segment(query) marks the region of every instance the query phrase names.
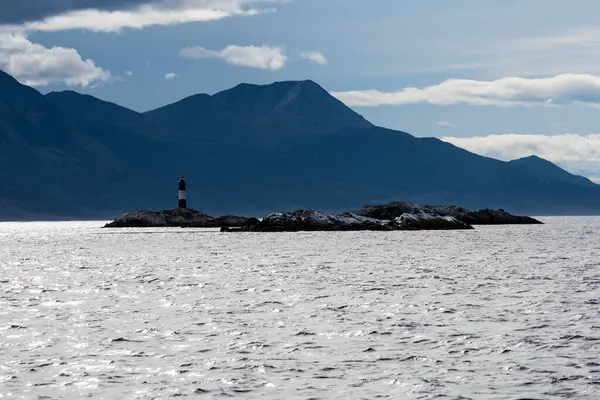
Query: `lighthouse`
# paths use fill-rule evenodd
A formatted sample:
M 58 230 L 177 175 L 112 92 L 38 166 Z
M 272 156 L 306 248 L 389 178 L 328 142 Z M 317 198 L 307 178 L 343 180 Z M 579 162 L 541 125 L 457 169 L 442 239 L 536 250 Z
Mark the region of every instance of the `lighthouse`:
M 183 176 L 182 176 L 179 181 L 179 196 L 178 207 L 181 208 L 187 208 L 187 207 L 186 184 Z

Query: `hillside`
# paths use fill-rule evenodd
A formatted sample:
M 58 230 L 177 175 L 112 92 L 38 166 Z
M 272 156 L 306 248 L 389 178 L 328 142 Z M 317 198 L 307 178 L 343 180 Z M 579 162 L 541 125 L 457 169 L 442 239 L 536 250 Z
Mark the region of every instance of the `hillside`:
M 376 127 L 333 97 L 313 81 L 280 82 L 269 85 L 242 84 L 214 95 L 199 94 L 146 113 L 139 113 L 93 97 L 69 91 L 42 95 L 0 71 L 0 165 L 7 173 L 0 176 L 0 219 L 29 218 L 105 218 L 136 209 L 168 208 L 173 206 L 179 175 L 187 176 L 190 206 L 212 214 L 263 215 L 269 211 L 314 208 L 330 211 L 357 209 L 364 205 L 403 200 L 428 204 L 459 205 L 471 208 L 502 208 L 511 212 L 533 214 L 600 214 L 600 187 L 585 178 L 570 174 L 548 161 L 535 157 L 506 162 L 480 156 L 433 138 L 416 138 L 407 133 Z
M 98 183 L 113 180 L 124 170 L 123 160 L 116 156 L 110 149 L 94 139 L 88 132 L 90 128 L 77 120 L 33 89 L 22 85 L 6 74 L 0 71 L 0 164 L 4 173 L 0 179 L 0 197 L 5 205 L 2 210 L 22 210 L 34 214 L 59 213 L 82 213 L 88 207 L 95 207 L 94 202 L 84 202 L 79 194 L 98 188 Z M 65 180 L 77 187 L 77 191 L 69 188 Z
M 194 95 L 172 104 L 145 113 L 144 116 L 156 127 L 182 138 L 194 139 L 205 142 L 216 142 L 266 148 L 293 142 L 304 136 L 335 133 L 344 128 L 353 128 L 364 129 L 373 127 L 368 121 L 348 108 L 312 81 L 279 82 L 265 86 L 242 84 L 211 96 L 204 94 Z

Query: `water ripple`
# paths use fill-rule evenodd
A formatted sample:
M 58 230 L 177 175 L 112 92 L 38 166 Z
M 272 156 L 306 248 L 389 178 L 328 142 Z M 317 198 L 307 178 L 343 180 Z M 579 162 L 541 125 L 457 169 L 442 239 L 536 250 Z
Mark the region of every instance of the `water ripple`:
M 179 397 L 204 398 L 270 398 L 329 399 L 333 398 L 458 399 L 598 399 L 600 387 L 598 300 L 600 296 L 600 218 L 550 218 L 545 226 L 483 227 L 466 232 L 363 232 L 230 235 L 211 230 L 101 230 L 102 223 L 1 223 L 0 232 L 0 397 L 24 399 L 78 399 L 82 397 L 144 399 Z

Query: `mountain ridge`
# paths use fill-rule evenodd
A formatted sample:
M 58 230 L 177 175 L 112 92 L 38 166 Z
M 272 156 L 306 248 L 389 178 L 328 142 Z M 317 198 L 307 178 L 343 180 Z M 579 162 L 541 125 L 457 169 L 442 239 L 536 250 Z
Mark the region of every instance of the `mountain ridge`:
M 0 165 L 11 173 L 0 177 L 0 219 L 24 215 L 91 218 L 134 209 L 165 209 L 173 205 L 173 186 L 181 175 L 188 177 L 190 203 L 208 213 L 256 215 L 297 208 L 318 208 L 329 212 L 400 200 L 429 204 L 458 205 L 470 208 L 502 208 L 512 212 L 535 214 L 600 214 L 600 187 L 587 179 L 573 175 L 545 160 L 530 159 L 507 162 L 480 156 L 435 138 L 417 138 L 408 133 L 375 126 L 332 96 L 314 81 L 282 81 L 267 85 L 241 84 L 213 95 L 197 94 L 147 112 L 139 113 L 116 104 L 72 91 L 54 92 L 45 95 L 0 74 L 0 132 Z
M 221 137 L 230 135 L 229 142 L 259 147 L 292 141 L 305 134 L 328 134 L 347 127 L 369 128 L 373 125 L 331 96 L 312 80 L 304 81 L 287 81 L 275 82 L 269 85 L 258 85 L 243 83 L 211 95 L 205 94 L 192 95 L 173 103 L 142 113 L 163 130 L 174 126 L 178 131 L 178 136 L 196 137 L 199 130 L 211 131 Z M 181 114 L 195 113 L 194 120 L 181 118 Z M 278 136 L 264 134 L 266 131 L 278 131 Z

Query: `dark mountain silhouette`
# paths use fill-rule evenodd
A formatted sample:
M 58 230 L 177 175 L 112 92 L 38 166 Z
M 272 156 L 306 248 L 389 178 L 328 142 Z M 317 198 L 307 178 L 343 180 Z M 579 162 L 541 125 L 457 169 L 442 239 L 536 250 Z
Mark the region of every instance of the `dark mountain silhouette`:
M 81 194 L 96 189 L 99 182 L 117 181 L 118 176 L 124 167 L 121 159 L 87 132 L 92 130 L 83 123 L 80 123 L 32 88 L 20 84 L 10 76 L 0 71 L 0 163 L 3 172 L 0 181 L 0 196 L 7 209 L 22 210 L 36 214 L 70 213 L 77 214 L 89 207 L 94 208 L 94 202 L 83 201 Z M 71 182 L 72 188 L 67 187 L 65 180 Z M 102 193 L 98 193 L 97 199 L 102 198 Z
M 270 141 L 283 141 L 307 135 L 319 135 L 335 133 L 344 128 L 368 129 L 374 126 L 361 116 L 350 109 L 333 97 L 313 81 L 301 81 L 279 82 L 269 85 L 260 85 L 241 84 L 231 89 L 223 91 L 213 96 L 217 100 L 224 104 L 234 115 L 252 126 Z M 276 134 L 271 136 L 263 134 L 267 132 L 272 132 Z
M 374 126 L 312 81 L 280 82 L 263 86 L 243 84 L 214 95 L 195 95 L 150 112 L 138 113 L 117 105 L 71 91 L 42 95 L 0 71 L 0 165 L 4 173 L 0 177 L 0 218 L 112 218 L 116 214 L 137 209 L 161 209 L 174 207 L 177 197 L 177 182 L 181 174 L 187 176 L 189 205 L 212 214 L 260 215 L 272 211 L 314 208 L 336 212 L 372 204 L 401 200 L 444 205 L 455 204 L 470 208 L 503 208 L 510 212 L 534 214 L 595 214 L 600 212 L 600 187 L 585 178 L 570 174 L 548 161 L 535 157 L 506 162 L 480 156 L 434 138 L 417 138 L 405 133 Z
M 47 93 L 46 98 L 51 100 L 66 112 L 87 121 L 107 123 L 112 126 L 153 137 L 158 136 L 152 126 L 142 114 L 118 105 L 98 99 L 89 95 L 85 95 L 72 91 L 64 91 Z
M 508 162 L 513 166 L 517 168 L 518 172 L 534 177 L 539 181 L 572 183 L 590 187 L 596 187 L 597 185 L 589 180 L 588 178 L 572 175 L 551 162 L 534 155 Z
M 153 125 L 172 135 L 209 142 L 217 142 L 264 148 L 276 146 L 292 142 L 303 136 L 335 133 L 344 128 L 355 128 L 362 129 L 371 128 L 372 124 L 348 108 L 312 81 L 293 81 L 261 86 L 257 85 L 242 84 L 211 96 L 203 94 L 194 95 L 177 102 L 144 114 Z
M 240 120 L 228 110 L 226 106 L 207 94 L 198 94 L 158 109 L 143 114 L 144 118 L 167 136 L 206 142 L 234 142 L 245 141 L 245 134 L 250 128 L 245 122 Z M 181 117 L 186 114 L 186 118 Z

